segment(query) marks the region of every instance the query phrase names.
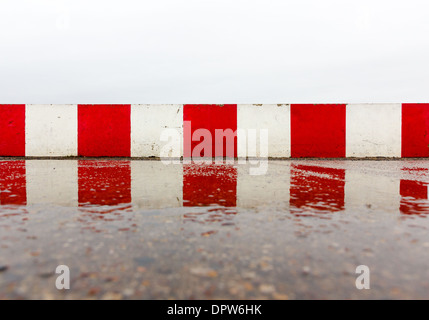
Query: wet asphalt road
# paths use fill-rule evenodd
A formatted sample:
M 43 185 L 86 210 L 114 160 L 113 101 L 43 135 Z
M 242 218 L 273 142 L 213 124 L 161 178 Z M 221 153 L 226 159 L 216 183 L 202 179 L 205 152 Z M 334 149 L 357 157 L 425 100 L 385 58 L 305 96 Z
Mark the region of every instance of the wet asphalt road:
M 309 299 L 390 299 L 429 298 L 429 204 L 427 188 L 429 181 L 429 160 L 403 160 L 387 161 L 311 160 L 269 161 L 267 175 L 249 176 L 249 165 L 192 165 L 174 164 L 167 166 L 158 161 L 94 160 L 0 160 L 0 299 Z M 68 265 L 71 273 L 71 290 L 57 290 L 55 268 L 59 265 Z M 370 270 L 370 290 L 358 290 L 355 285 L 357 265 L 367 265 Z

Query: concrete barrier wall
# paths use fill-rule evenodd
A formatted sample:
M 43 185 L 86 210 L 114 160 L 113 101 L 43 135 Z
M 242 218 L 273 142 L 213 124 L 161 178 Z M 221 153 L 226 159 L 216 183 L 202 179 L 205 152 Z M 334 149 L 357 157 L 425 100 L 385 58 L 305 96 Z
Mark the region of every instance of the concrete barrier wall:
M 167 154 L 172 157 L 191 155 L 193 148 L 200 143 L 200 139 L 191 139 L 197 129 L 205 129 L 212 134 L 213 156 L 215 148 L 215 129 L 237 131 L 237 137 L 234 141 L 234 157 L 268 156 L 274 158 L 290 158 L 399 157 L 429 157 L 429 104 L 273 104 L 211 105 L 81 105 L 74 104 L 64 105 L 0 105 L 0 156 L 55 157 L 83 156 L 94 157 L 160 157 L 162 148 L 169 142 L 160 138 L 169 129 L 177 133 L 175 150 Z M 191 126 L 184 131 L 185 122 Z M 266 141 L 264 133 L 268 134 Z

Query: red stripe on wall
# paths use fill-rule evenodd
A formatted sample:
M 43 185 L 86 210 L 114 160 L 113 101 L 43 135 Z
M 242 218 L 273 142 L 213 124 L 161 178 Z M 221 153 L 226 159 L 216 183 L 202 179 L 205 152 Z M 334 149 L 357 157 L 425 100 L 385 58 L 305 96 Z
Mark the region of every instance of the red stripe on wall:
M 115 205 L 125 203 L 131 203 L 131 172 L 130 161 L 114 161 L 116 162 L 104 161 L 80 160 L 78 162 L 78 197 L 79 205 L 91 204 L 94 205 Z
M 296 158 L 305 157 L 345 157 L 345 139 L 346 117 L 346 104 L 322 104 L 318 105 L 310 104 L 291 104 L 291 156 Z
M 212 165 L 198 165 L 190 164 L 183 166 L 183 206 L 187 207 L 196 206 L 207 206 L 213 204 L 220 205 L 226 207 L 236 207 L 236 201 L 237 175 L 237 170 L 234 166 Z
M 193 149 L 200 144 L 203 139 L 195 141 L 192 138 L 195 131 L 199 129 L 206 129 L 210 132 L 212 141 L 211 145 L 212 147 L 212 155 L 214 158 L 216 148 L 215 129 L 231 129 L 235 134 L 237 129 L 237 104 L 228 104 L 226 105 L 184 105 L 183 116 L 183 121 L 190 121 L 191 125 L 190 134 L 186 134 L 186 126 L 184 129 L 184 157 L 191 157 Z M 218 141 L 219 146 L 223 151 L 223 156 L 229 156 L 227 149 L 226 138 Z M 233 157 L 237 157 L 237 136 L 234 137 L 233 153 Z M 200 156 L 207 156 L 204 149 L 204 153 L 200 154 Z M 223 143 L 223 148 L 220 144 Z
M 25 156 L 25 105 L 0 105 L 0 156 Z
M 402 157 L 429 157 L 429 104 L 402 104 Z
M 0 205 L 8 205 L 12 204 L 17 205 L 26 205 L 27 200 L 26 195 L 26 166 L 24 160 L 17 161 L 0 161 Z
M 78 105 L 78 156 L 96 156 L 119 157 L 129 157 L 131 154 L 131 105 Z

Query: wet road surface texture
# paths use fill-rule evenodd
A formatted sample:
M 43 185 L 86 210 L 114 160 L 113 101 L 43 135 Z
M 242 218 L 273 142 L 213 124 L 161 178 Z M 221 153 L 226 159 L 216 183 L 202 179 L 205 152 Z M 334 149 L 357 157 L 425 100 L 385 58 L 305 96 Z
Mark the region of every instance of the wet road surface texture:
M 250 299 L 314 299 L 429 298 L 429 204 L 427 186 L 429 182 L 429 161 L 411 160 L 379 161 L 313 160 L 269 161 L 267 175 L 249 176 L 250 165 L 212 164 L 208 165 L 180 164 L 165 165 L 158 161 L 92 160 L 2 160 L 0 164 L 0 299 Z M 58 265 L 66 265 L 70 268 L 71 290 L 57 290 L 55 269 Z M 358 265 L 367 265 L 370 270 L 370 290 L 358 290 L 355 285 Z

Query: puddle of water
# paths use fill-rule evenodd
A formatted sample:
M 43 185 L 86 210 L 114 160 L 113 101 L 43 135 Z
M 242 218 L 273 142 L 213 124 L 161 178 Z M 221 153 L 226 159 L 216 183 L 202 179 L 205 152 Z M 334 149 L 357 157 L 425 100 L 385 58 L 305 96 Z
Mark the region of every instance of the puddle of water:
M 193 207 L 218 206 L 234 208 L 255 208 L 267 206 L 280 208 L 294 214 L 314 213 L 319 214 L 338 212 L 361 207 L 376 207 L 396 213 L 409 214 L 427 214 L 429 204 L 427 186 L 429 182 L 429 163 L 422 161 L 365 161 L 271 161 L 268 174 L 260 176 L 253 176 L 248 173 L 249 166 L 243 165 L 217 164 L 205 165 L 195 164 L 165 165 L 160 162 L 148 161 L 72 160 L 22 160 L 18 161 L 0 161 L 0 205 L 4 206 L 40 204 L 57 204 L 63 206 L 111 206 L 127 204 L 143 209 L 178 207 Z
M 0 162 L 0 267 L 7 266 L 0 274 L 0 298 L 97 298 L 117 296 L 124 298 L 237 298 L 241 299 L 256 298 L 400 298 L 407 297 L 428 298 L 429 274 L 427 267 L 429 240 L 429 204 L 427 187 L 429 183 L 429 161 L 385 161 L 309 160 L 269 161 L 267 175 L 254 176 L 249 174 L 250 165 L 214 164 L 205 165 L 189 164 L 164 164 L 156 161 L 112 160 L 5 160 Z M 74 289 L 65 295 L 55 290 L 53 270 L 59 264 L 70 265 L 74 275 Z M 355 267 L 361 264 L 370 265 L 378 282 L 370 292 L 359 291 L 354 287 Z

